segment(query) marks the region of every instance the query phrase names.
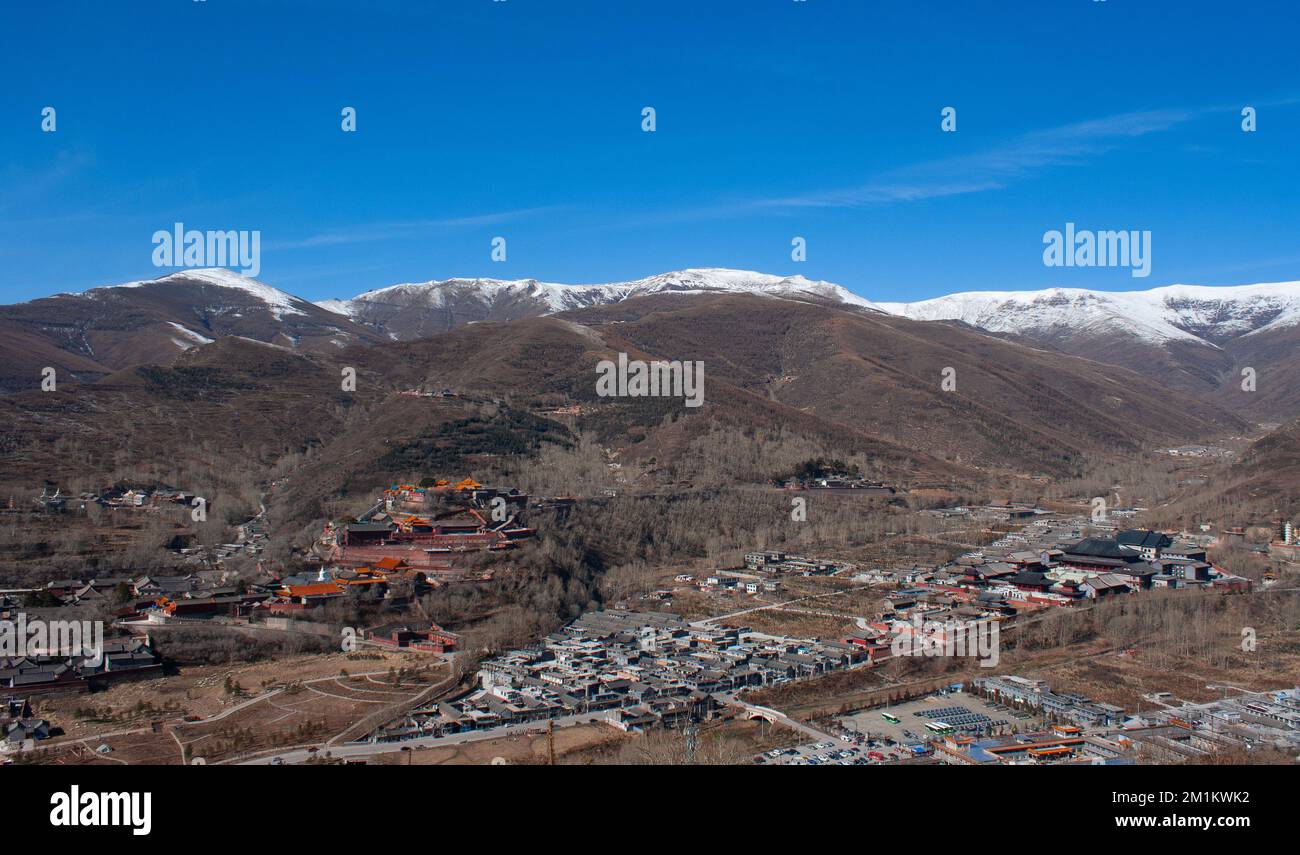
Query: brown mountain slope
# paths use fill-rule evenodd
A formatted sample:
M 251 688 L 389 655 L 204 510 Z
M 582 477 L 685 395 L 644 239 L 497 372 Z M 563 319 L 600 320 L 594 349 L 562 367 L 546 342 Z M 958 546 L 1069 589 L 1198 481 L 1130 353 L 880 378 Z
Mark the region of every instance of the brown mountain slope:
M 1120 331 L 1107 335 L 1094 332 L 1085 337 L 1046 340 L 1012 335 L 1002 337 L 1036 347 L 1044 347 L 1092 360 L 1129 369 L 1168 387 L 1217 404 L 1247 418 L 1260 421 L 1284 420 L 1300 416 L 1300 384 L 1293 381 L 1300 371 L 1300 327 L 1285 327 L 1242 336 L 1223 342 L 1221 347 L 1188 341 L 1148 342 Z M 1256 388 L 1253 393 L 1241 389 L 1244 368 L 1254 368 L 1256 375 Z
M 928 472 L 932 475 L 951 475 L 954 471 L 920 448 L 898 445 L 853 425 L 827 419 L 770 397 L 764 390 L 744 388 L 730 378 L 707 373 L 705 405 L 697 409 L 685 407 L 680 399 L 602 398 L 596 392 L 597 362 L 616 359 L 619 351 L 626 351 L 632 359 L 671 358 L 662 352 L 636 347 L 619 336 L 620 326 L 592 328 L 561 318 L 538 318 L 498 324 L 475 324 L 432 339 L 394 344 L 358 352 L 368 369 L 378 372 L 382 362 L 385 379 L 400 385 L 435 390 L 447 388 L 477 400 L 492 399 L 515 407 L 538 410 L 581 404 L 583 414 L 577 420 L 577 429 L 593 432 L 610 447 L 626 447 L 630 436 L 688 441 L 716 425 L 749 430 L 787 430 L 845 449 L 869 452 L 897 472 Z M 761 303 L 773 302 L 762 298 L 742 298 Z
M 337 350 L 353 343 L 379 343 L 383 337 L 334 313 L 250 279 L 224 270 L 191 270 L 144 282 L 92 290 L 79 294 L 64 294 L 0 308 L 0 323 L 43 345 L 16 350 L 16 360 L 7 371 L 6 391 L 37 386 L 44 351 L 54 348 L 66 352 L 69 369 L 90 376 L 89 362 L 111 370 L 144 363 L 166 364 L 186 350 L 224 336 L 239 336 L 308 351 Z
M 0 394 L 39 387 L 45 366 L 55 368 L 56 387 L 59 382 L 93 380 L 110 373 L 110 369 L 87 357 L 63 349 L 46 337 L 10 320 L 0 319 Z
M 1295 521 L 1300 514 L 1300 421 L 1294 421 L 1276 428 L 1248 446 L 1234 459 L 1209 459 L 1190 464 L 1188 471 L 1190 476 L 1177 496 L 1154 510 L 1153 519 L 1156 525 L 1192 528 L 1203 522 L 1216 527 L 1269 525 L 1287 519 Z M 1210 484 L 1214 489 L 1205 489 L 1204 484 Z
M 1283 421 L 1300 417 L 1300 344 L 1300 327 L 1287 327 L 1243 336 L 1225 345 L 1225 351 L 1230 361 L 1213 396 L 1220 404 L 1262 421 Z M 1249 367 L 1255 371 L 1255 391 L 1242 390 L 1242 370 Z
M 1141 339 L 1121 330 L 1108 333 L 1092 329 L 1074 336 L 1055 336 L 1004 334 L 999 336 L 1034 348 L 1043 348 L 1135 371 L 1167 387 L 1202 398 L 1214 397 L 1232 368 L 1232 357 L 1227 351 L 1196 342 L 1178 341 L 1154 343 Z
M 1070 288 L 1052 288 L 1039 291 L 1003 291 L 958 293 L 915 302 L 878 304 L 885 311 L 918 320 L 955 319 L 1009 337 L 1035 342 L 1040 346 L 1129 369 L 1170 387 L 1215 401 L 1241 415 L 1265 423 L 1300 417 L 1300 391 L 1289 381 L 1300 350 L 1300 281 L 1223 286 L 1167 285 L 1143 291 L 1094 291 Z M 1253 367 L 1261 381 L 1257 393 L 1241 394 L 1241 368 Z
M 1076 470 L 1086 455 L 1137 452 L 1155 443 L 1241 431 L 1246 424 L 1228 411 L 1162 387 L 1134 372 L 998 339 L 961 325 L 927 323 L 840 308 L 734 296 L 689 299 L 660 297 L 561 315 L 599 327 L 615 346 L 620 339 L 667 358 L 704 360 L 710 380 L 718 379 L 836 423 L 953 460 L 1022 471 L 1062 473 Z M 944 368 L 955 369 L 956 391 L 941 390 Z
M 617 354 L 595 331 L 564 320 L 545 318 L 502 324 L 473 325 L 431 340 L 311 354 L 231 337 L 186 351 L 170 366 L 138 366 L 115 373 L 95 384 L 61 386 L 57 393 L 31 392 L 0 398 L 0 445 L 9 463 L 4 478 L 30 487 L 47 478 L 98 483 L 145 469 L 172 483 L 184 483 L 180 470 L 261 469 L 264 476 L 279 460 L 296 460 L 286 491 L 299 491 L 303 506 L 353 490 L 368 491 L 383 480 L 437 471 L 535 451 L 538 435 L 558 444 L 575 444 L 580 434 L 597 438 L 602 445 L 666 459 L 717 439 L 717 431 L 788 437 L 821 454 L 870 456 L 882 477 L 971 482 L 975 474 L 844 423 L 830 421 L 720 379 L 708 379 L 706 406 L 691 410 L 679 400 L 606 399 L 595 396 L 596 362 Z M 455 398 L 423 398 L 398 394 L 417 387 L 455 390 Z M 581 403 L 584 414 L 557 422 L 549 414 L 555 407 Z M 347 366 L 357 370 L 356 392 L 340 391 L 340 371 Z M 754 464 L 752 481 L 773 476 L 777 467 Z
M 1224 475 L 1226 497 L 1245 512 L 1243 521 L 1258 523 L 1262 517 L 1276 515 L 1290 519 L 1300 511 L 1300 421 L 1294 421 L 1275 430 L 1252 444 Z
M 310 520 L 331 499 L 368 492 L 384 480 L 435 473 L 503 471 L 513 459 L 594 442 L 636 469 L 642 486 L 684 480 L 723 484 L 764 482 L 798 459 L 823 455 L 863 461 L 874 476 L 908 485 L 937 482 L 962 487 L 1023 474 L 1077 472 L 1087 457 L 1135 453 L 1152 446 L 1242 429 L 1242 423 L 1226 412 L 1164 390 L 1133 373 L 1010 343 L 960 328 L 760 296 L 654 296 L 564 316 L 470 325 L 430 340 L 311 352 L 230 337 L 184 351 L 170 365 L 127 368 L 90 385 L 62 384 L 56 393 L 31 392 L 0 398 L 0 449 L 7 462 L 5 479 L 32 487 L 45 478 L 98 484 L 145 469 L 168 483 L 186 484 L 187 470 L 265 480 L 278 463 L 287 479 L 281 491 L 296 521 Z M 600 398 L 596 393 L 596 363 L 624 351 L 634 359 L 704 360 L 704 407 L 688 408 L 673 398 Z M 957 391 L 939 389 L 944 367 L 956 368 Z M 341 391 L 340 371 L 356 369 L 356 392 Z M 454 397 L 412 397 L 399 393 L 416 389 L 456 392 Z M 557 408 L 575 405 L 581 413 L 556 414 Z
M 6 462 L 5 479 L 37 485 L 42 478 L 98 480 L 122 469 L 183 467 L 191 464 L 215 468 L 271 465 L 286 454 L 303 452 L 337 429 L 354 407 L 361 407 L 381 396 L 381 384 L 359 367 L 358 394 L 342 393 L 339 369 L 323 357 L 233 337 L 184 352 L 169 366 L 146 365 L 125 369 L 91 384 L 60 383 L 55 392 L 26 392 L 0 397 L 0 449 Z

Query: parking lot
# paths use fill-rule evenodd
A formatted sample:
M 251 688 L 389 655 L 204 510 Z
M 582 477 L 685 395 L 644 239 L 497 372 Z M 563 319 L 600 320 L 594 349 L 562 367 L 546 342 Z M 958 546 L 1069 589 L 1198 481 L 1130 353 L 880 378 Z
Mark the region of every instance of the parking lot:
M 890 707 L 863 711 L 841 718 L 840 721 L 847 731 L 867 734 L 872 738 L 907 746 L 937 738 L 937 734 L 929 732 L 924 726 L 928 723 L 941 723 L 951 725 L 958 734 L 974 735 L 1009 730 L 1013 725 L 1025 730 L 1025 725 L 1036 720 L 1022 712 L 1013 712 L 972 695 L 960 692 L 951 692 L 945 695 L 934 695 Z M 889 714 L 899 719 L 897 724 L 887 721 L 883 714 Z
M 863 711 L 839 718 L 834 734 L 825 739 L 788 748 L 771 750 L 754 758 L 761 765 L 873 765 L 906 761 L 926 761 L 932 752 L 927 743 L 941 736 L 925 728 L 926 723 L 950 726 L 955 733 L 975 736 L 1008 731 L 1014 727 L 1024 730 L 1034 726 L 1035 717 L 1021 711 L 1014 711 L 962 691 L 934 695 L 890 707 Z M 884 719 L 885 714 L 898 718 L 897 724 Z
M 809 743 L 786 749 L 775 749 L 762 756 L 762 763 L 773 765 L 870 765 L 902 757 L 901 753 L 896 757 L 890 755 L 890 748 L 869 745 L 864 741 L 861 745 L 841 739 Z

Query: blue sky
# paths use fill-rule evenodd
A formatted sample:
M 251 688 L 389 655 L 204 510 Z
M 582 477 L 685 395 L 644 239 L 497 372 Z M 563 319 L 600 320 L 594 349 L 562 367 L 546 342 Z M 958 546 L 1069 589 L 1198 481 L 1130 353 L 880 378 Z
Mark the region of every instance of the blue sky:
M 1069 287 L 1133 290 L 1177 282 L 1220 284 L 1300 279 L 1300 63 L 1296 63 L 1294 3 L 1084 0 L 902 2 L 755 0 L 449 0 L 421 2 L 45 1 L 0 9 L 0 302 L 170 273 L 153 267 L 151 235 L 177 221 L 196 229 L 258 229 L 262 235 L 261 280 L 309 298 L 343 297 L 397 282 L 470 275 L 597 283 L 694 266 L 736 267 L 836 281 L 873 300 L 912 300 L 960 290 Z M 1151 230 L 1151 277 L 1132 279 L 1127 270 L 1045 268 L 1042 234 L 1072 221 L 1082 228 Z M 1258 132 L 1242 133 L 1240 110 L 1258 109 Z M 940 110 L 957 108 L 957 132 L 940 131 Z M 342 107 L 357 108 L 357 132 L 341 132 Z M 56 107 L 57 132 L 41 132 L 41 110 Z M 507 261 L 491 261 L 491 239 L 507 238 Z M 793 236 L 807 239 L 807 261 L 790 259 Z M 658 112 L 655 133 L 640 130 L 645 105 Z

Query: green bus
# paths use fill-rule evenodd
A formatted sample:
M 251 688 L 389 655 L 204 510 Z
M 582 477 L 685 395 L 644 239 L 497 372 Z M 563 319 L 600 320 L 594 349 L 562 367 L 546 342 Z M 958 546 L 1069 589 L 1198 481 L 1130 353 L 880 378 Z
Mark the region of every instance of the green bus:
M 894 724 L 899 724 L 900 722 L 899 718 L 889 713 L 882 713 L 882 718 L 887 722 Z

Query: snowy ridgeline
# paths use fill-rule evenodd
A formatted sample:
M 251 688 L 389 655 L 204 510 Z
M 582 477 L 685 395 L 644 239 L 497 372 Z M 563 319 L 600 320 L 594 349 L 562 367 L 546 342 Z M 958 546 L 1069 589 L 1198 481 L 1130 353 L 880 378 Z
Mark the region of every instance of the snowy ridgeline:
M 966 292 L 918 302 L 876 304 L 881 310 L 919 320 L 959 320 L 993 332 L 1045 333 L 1055 331 L 1097 332 L 1101 329 L 1129 332 L 1152 342 L 1183 340 L 1214 345 L 1232 338 L 1300 324 L 1300 282 L 1281 283 L 1218 287 L 1207 286 L 1171 285 L 1143 291 L 1111 292 L 1058 288 L 1039 291 Z
M 526 279 L 457 278 L 394 285 L 364 293 L 350 299 L 322 300 L 315 306 L 356 319 L 369 305 L 398 305 L 411 308 L 448 306 L 468 300 L 490 305 L 528 302 L 544 313 L 617 303 L 635 297 L 657 294 L 745 293 L 778 298 L 812 298 L 919 320 L 959 320 L 991 332 L 1034 333 L 1123 331 L 1152 342 L 1189 341 L 1215 346 L 1230 339 L 1300 324 L 1300 282 L 1226 286 L 1170 285 L 1143 291 L 1116 292 L 1061 288 L 1033 291 L 966 292 L 910 303 L 874 303 L 837 284 L 804 278 L 718 268 L 699 268 L 666 273 L 638 280 L 603 284 L 573 285 Z M 230 270 L 209 268 L 183 271 L 162 278 L 112 287 L 129 288 L 187 280 L 241 291 L 264 304 L 277 319 L 287 314 L 303 314 L 307 301 Z

